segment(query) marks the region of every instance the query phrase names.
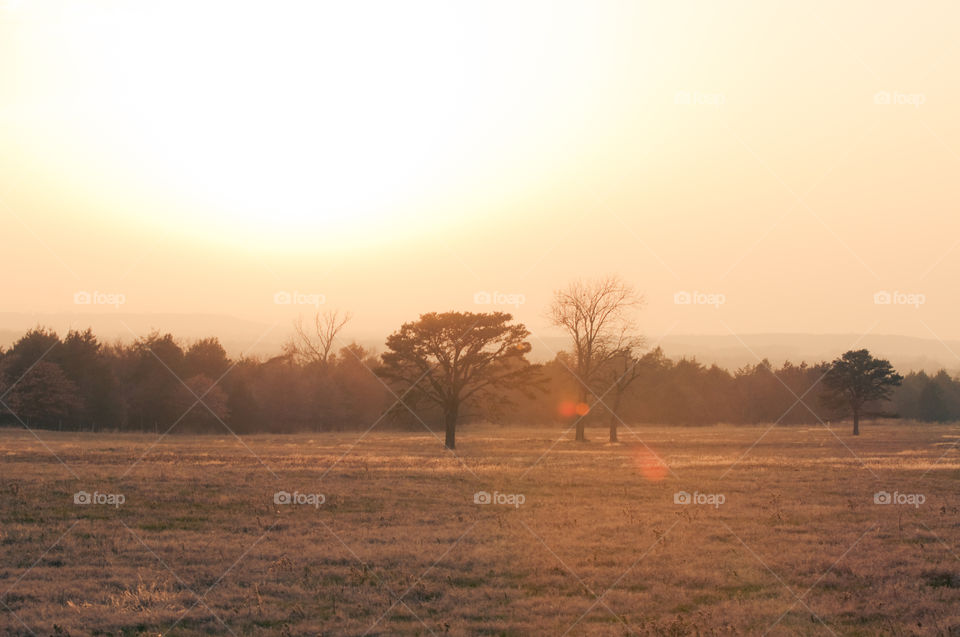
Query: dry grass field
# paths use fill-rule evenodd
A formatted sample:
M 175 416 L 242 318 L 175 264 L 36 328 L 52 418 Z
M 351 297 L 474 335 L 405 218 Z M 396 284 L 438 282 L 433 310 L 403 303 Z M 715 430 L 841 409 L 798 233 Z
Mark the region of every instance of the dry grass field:
M 960 451 L 960 427 L 867 423 L 858 439 L 846 427 L 644 427 L 622 432 L 622 444 L 604 444 L 605 431 L 588 431 L 594 441 L 579 445 L 557 431 L 462 427 L 455 457 L 431 434 L 371 433 L 358 441 L 359 434 L 228 437 L 76 434 L 3 430 L 0 436 L 0 635 L 361 635 L 428 634 L 441 635 L 727 635 L 960 635 Z M 491 504 L 475 503 L 479 491 L 491 493 Z

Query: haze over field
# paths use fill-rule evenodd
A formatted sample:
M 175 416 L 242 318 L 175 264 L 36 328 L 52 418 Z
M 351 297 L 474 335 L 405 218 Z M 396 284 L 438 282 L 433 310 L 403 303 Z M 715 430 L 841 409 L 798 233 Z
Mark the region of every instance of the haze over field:
M 847 1 L 425 0 L 0 0 L 0 635 L 584 635 L 665 637 L 739 635 L 960 635 L 960 188 L 960 2 Z
M 706 365 L 715 364 L 733 370 L 766 358 L 776 365 L 786 362 L 818 362 L 830 359 L 853 343 L 857 343 L 890 360 L 899 368 L 933 373 L 940 369 L 957 370 L 960 365 L 960 342 L 925 338 L 879 334 L 667 334 L 647 335 L 648 346 L 659 346 L 672 358 L 693 358 Z M 0 313 L 0 347 L 9 347 L 27 331 L 37 325 L 47 326 L 61 333 L 89 327 L 106 342 L 121 341 L 128 343 L 155 330 L 172 333 L 185 340 L 201 339 L 215 333 L 231 358 L 243 355 L 267 358 L 279 353 L 290 336 L 290 327 L 286 320 L 270 324 L 221 315 L 169 314 L 136 314 L 117 311 L 106 313 Z M 538 361 L 549 360 L 569 345 L 563 337 L 545 334 L 532 340 L 531 359 Z M 385 334 L 357 332 L 351 329 L 347 336 L 372 351 L 382 351 Z
M 351 309 L 356 334 L 381 336 L 428 309 L 475 309 L 476 292 L 522 295 L 523 304 L 502 303 L 539 335 L 550 334 L 541 312 L 555 286 L 574 277 L 619 272 L 645 292 L 644 330 L 650 334 L 808 333 L 900 335 L 960 340 L 955 275 L 960 259 L 955 173 L 959 163 L 957 4 L 833 3 L 516 3 L 286 4 L 279 10 L 256 3 L 77 3 L 25 0 L 0 4 L 0 205 L 3 212 L 3 261 L 17 271 L 0 284 L 5 311 L 58 313 L 111 310 L 74 304 L 77 291 L 124 295 L 123 312 L 224 314 L 283 328 L 304 308 L 273 303 L 277 291 L 321 295 L 328 306 Z M 724 295 L 721 307 L 676 305 L 673 295 L 683 291 Z M 923 294 L 924 303 L 874 304 L 877 291 Z

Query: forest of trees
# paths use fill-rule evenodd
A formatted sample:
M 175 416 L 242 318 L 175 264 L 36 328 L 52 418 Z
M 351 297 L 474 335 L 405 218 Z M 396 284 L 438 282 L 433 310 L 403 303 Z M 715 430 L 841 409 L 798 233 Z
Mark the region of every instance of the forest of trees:
M 222 433 L 228 428 L 236 433 L 362 430 L 370 427 L 416 429 L 444 426 L 444 406 L 391 386 L 384 358 L 356 344 L 332 348 L 335 332 L 314 355 L 292 342 L 283 354 L 266 360 L 247 358 L 231 360 L 215 337 L 184 344 L 170 334 L 155 333 L 128 344 L 100 342 L 91 331 L 71 331 L 64 337 L 40 327 L 31 330 L 0 354 L 0 425 L 70 430 Z M 732 371 L 686 359 L 669 360 L 658 347 L 641 355 L 615 360 L 616 373 L 598 385 L 585 424 L 609 426 L 611 421 L 684 425 L 723 423 L 811 424 L 838 417 L 823 398 L 828 363 L 770 365 L 767 361 Z M 459 404 L 460 420 L 522 425 L 562 426 L 577 419 L 585 391 L 572 370 L 577 368 L 576 356 L 563 353 L 543 365 L 532 365 L 517 355 L 515 365 L 528 365 L 537 374 L 536 391 L 498 383 Z M 907 373 L 879 412 L 921 422 L 960 421 L 960 380 L 942 371 L 932 376 L 922 372 Z M 611 383 L 621 377 L 629 370 L 630 383 Z

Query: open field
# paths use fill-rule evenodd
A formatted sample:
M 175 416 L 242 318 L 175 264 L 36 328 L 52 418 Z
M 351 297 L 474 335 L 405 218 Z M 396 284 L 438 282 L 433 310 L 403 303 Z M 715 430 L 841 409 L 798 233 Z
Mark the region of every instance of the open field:
M 867 425 L 858 440 L 846 427 L 638 427 L 617 445 L 605 445 L 603 431 L 589 431 L 595 442 L 576 444 L 556 431 L 463 427 L 454 457 L 431 434 L 357 433 L 288 436 L 194 437 L 54 433 L 4 430 L 0 436 L 0 633 L 17 635 L 372 634 L 593 634 L 606 635 L 823 634 L 960 635 L 960 451 L 960 426 Z M 475 504 L 477 491 L 523 495 L 509 503 Z M 124 502 L 74 504 L 79 490 Z M 301 504 L 275 504 L 277 491 L 300 494 Z M 888 492 L 902 503 L 876 504 L 875 493 Z M 704 503 L 677 504 L 679 490 Z M 308 494 L 323 494 L 325 502 L 312 504 Z

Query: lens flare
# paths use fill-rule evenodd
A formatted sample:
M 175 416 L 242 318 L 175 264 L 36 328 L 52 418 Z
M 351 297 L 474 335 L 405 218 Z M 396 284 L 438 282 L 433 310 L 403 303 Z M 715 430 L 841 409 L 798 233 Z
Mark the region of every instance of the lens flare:
M 584 416 L 590 411 L 590 407 L 586 403 L 574 401 L 566 400 L 559 403 L 557 410 L 559 415 L 564 418 L 572 418 L 575 416 Z
M 642 444 L 634 448 L 632 454 L 634 465 L 645 479 L 651 482 L 658 482 L 664 479 L 667 473 L 667 466 L 659 456 L 650 449 Z

